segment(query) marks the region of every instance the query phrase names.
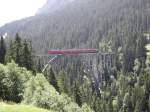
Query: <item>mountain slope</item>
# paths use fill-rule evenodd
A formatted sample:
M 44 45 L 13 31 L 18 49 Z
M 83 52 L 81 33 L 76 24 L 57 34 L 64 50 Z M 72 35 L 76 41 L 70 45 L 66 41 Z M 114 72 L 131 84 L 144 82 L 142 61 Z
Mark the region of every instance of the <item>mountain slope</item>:
M 53 48 L 73 48 L 77 47 L 82 48 L 99 48 L 99 42 L 103 40 L 104 38 L 108 40 L 113 37 L 113 42 L 118 40 L 119 42 L 118 44 L 112 43 L 118 46 L 122 43 L 126 42 L 125 37 L 127 37 L 129 34 L 134 35 L 133 33 L 137 32 L 137 31 L 141 32 L 145 32 L 149 30 L 149 26 L 148 25 L 150 16 L 149 11 L 150 1 L 148 0 L 110 0 L 76 0 L 76 1 L 68 3 L 66 6 L 58 10 L 57 10 L 50 14 L 42 14 L 8 24 L 1 28 L 0 29 L 0 34 L 6 33 L 7 31 L 9 35 L 13 35 L 18 32 L 23 38 L 31 39 L 34 45 L 34 47 L 39 54 L 46 53 L 48 49 Z
M 54 12 L 56 10 L 58 10 L 65 6 L 67 4 L 75 0 L 48 0 L 44 6 L 37 11 L 37 14 L 46 14 Z

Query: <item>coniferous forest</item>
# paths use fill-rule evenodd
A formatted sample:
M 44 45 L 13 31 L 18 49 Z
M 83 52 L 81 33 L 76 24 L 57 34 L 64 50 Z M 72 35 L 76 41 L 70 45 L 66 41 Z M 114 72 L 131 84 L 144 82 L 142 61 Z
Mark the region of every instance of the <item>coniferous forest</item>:
M 34 106 L 40 108 L 47 109 L 47 111 L 62 112 L 150 112 L 150 0 L 69 0 L 67 1 L 61 0 L 59 8 L 54 6 L 52 11 L 50 6 L 51 6 L 49 1 L 40 9 L 35 16 L 9 23 L 0 28 L 0 78 L 0 102 Z M 89 54 L 81 55 L 61 55 L 42 72 L 45 64 L 54 57 L 48 54 L 48 50 L 55 49 L 87 49 L 90 48 L 98 49 L 99 53 L 93 55 Z M 7 32 L 7 37 L 2 36 Z

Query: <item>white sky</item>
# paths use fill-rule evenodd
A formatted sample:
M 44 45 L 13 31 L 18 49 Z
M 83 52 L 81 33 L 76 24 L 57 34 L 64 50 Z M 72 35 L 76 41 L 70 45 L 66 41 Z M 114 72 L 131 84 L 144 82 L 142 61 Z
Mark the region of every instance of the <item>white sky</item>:
M 33 16 L 39 8 L 41 8 L 47 0 L 0 0 L 0 26 L 4 25 L 4 24 L 12 21 L 21 19 L 26 17 Z

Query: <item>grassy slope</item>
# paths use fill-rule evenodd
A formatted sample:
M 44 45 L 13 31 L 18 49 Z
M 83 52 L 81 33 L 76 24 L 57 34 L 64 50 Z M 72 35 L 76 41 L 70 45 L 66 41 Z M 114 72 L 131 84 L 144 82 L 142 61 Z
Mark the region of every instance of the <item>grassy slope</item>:
M 52 112 L 54 111 L 50 111 L 38 108 L 32 106 L 18 105 L 13 105 L 2 103 L 0 103 L 0 112 Z

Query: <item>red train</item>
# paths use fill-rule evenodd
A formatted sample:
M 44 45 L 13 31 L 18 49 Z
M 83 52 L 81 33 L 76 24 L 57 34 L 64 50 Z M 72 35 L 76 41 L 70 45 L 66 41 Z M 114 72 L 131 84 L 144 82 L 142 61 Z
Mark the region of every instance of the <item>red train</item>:
M 75 55 L 87 53 L 98 53 L 98 49 L 68 49 L 66 50 L 50 50 L 49 49 L 48 54 L 59 55 Z

